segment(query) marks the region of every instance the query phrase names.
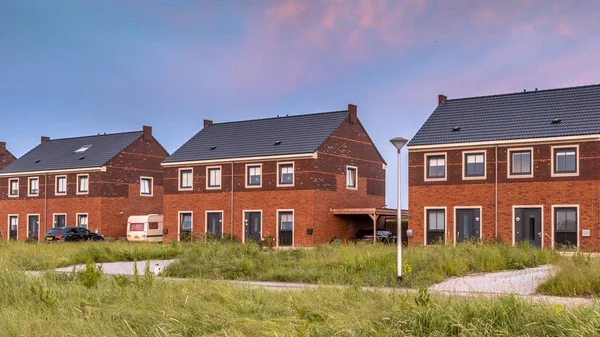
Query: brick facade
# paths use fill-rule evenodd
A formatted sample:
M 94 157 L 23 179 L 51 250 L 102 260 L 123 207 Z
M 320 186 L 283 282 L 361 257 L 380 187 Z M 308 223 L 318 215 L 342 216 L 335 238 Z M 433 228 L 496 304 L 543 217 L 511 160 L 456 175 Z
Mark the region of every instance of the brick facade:
M 409 149 L 409 224 L 415 235 L 410 240 L 410 244 L 425 244 L 425 207 L 446 208 L 446 225 L 445 230 L 446 244 L 453 244 L 455 233 L 455 207 L 481 207 L 480 223 L 482 240 L 498 240 L 509 243 L 513 242 L 515 218 L 513 208 L 542 208 L 542 247 L 553 247 L 554 224 L 553 219 L 553 206 L 577 206 L 579 215 L 577 236 L 580 249 L 588 251 L 600 251 L 600 225 L 598 221 L 600 214 L 600 181 L 597 176 L 600 165 L 600 142 L 595 140 L 545 143 L 526 143 L 524 139 L 523 143 L 512 145 L 499 143 L 497 150 L 498 160 L 496 161 L 496 147 L 490 146 L 483 148 L 463 148 L 415 150 Z M 552 146 L 570 146 L 578 148 L 578 174 L 574 176 L 560 177 L 552 176 Z M 517 178 L 509 177 L 509 149 L 531 148 L 533 156 L 533 177 Z M 475 150 L 485 151 L 486 178 L 479 180 L 463 180 L 463 152 Z M 425 154 L 446 153 L 446 181 L 425 181 Z M 582 237 L 582 230 L 590 230 L 590 236 Z
M 41 238 L 54 224 L 54 214 L 66 214 L 66 226 L 77 226 L 77 214 L 87 214 L 89 231 L 97 230 L 108 238 L 122 238 L 126 236 L 126 225 L 129 215 L 152 214 L 162 214 L 163 178 L 161 162 L 169 155 L 152 135 L 148 128 L 149 132 L 139 138 L 104 165 L 104 171 L 51 172 L 32 175 L 21 174 L 9 177 L 0 177 L 0 221 L 3 241 L 9 239 L 8 215 L 18 215 L 18 240 L 25 240 L 28 235 L 27 224 L 28 215 L 39 215 L 39 234 Z M 153 178 L 153 196 L 140 196 L 140 180 L 141 176 Z M 77 177 L 80 173 L 89 175 L 89 192 L 85 194 L 77 194 Z M 39 196 L 27 196 L 29 177 L 39 177 Z M 64 195 L 56 195 L 56 176 L 67 176 L 67 189 Z M 19 178 L 19 197 L 9 197 L 9 180 Z
M 278 237 L 278 210 L 293 210 L 293 246 L 311 246 L 327 242 L 333 238 L 350 239 L 359 227 L 372 226 L 371 218 L 342 217 L 331 215 L 330 208 L 355 208 L 382 207 L 385 203 L 385 166 L 375 147 L 354 115 L 349 114 L 349 118 L 324 142 L 313 157 L 305 157 L 266 160 L 256 162 L 240 160 L 234 163 L 207 163 L 203 165 L 182 165 L 165 167 L 164 224 L 168 230 L 167 239 L 178 240 L 179 212 L 193 212 L 193 233 L 201 237 L 206 233 L 206 211 L 223 211 L 222 221 L 223 233 L 232 233 L 238 241 L 244 238 L 244 211 L 262 211 L 262 236 Z M 246 188 L 246 164 L 262 164 L 262 186 L 258 188 Z M 277 163 L 294 163 L 294 186 L 278 186 Z M 211 190 L 206 188 L 206 166 L 221 166 L 221 189 Z M 189 191 L 179 191 L 179 168 L 193 168 L 193 189 Z M 346 169 L 348 165 L 357 167 L 358 173 L 358 188 L 354 190 L 346 188 Z M 306 232 L 312 228 L 312 235 Z

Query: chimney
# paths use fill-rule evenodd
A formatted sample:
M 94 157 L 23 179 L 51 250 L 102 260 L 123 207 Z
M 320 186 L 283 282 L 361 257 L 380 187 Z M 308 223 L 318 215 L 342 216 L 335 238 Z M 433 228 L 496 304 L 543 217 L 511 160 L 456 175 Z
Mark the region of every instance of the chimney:
M 0 142 L 0 149 L 5 150 L 6 148 L 6 143 L 4 142 Z
M 348 111 L 349 117 L 348 117 L 350 122 L 355 123 L 358 121 L 357 112 L 357 106 L 353 104 L 348 104 Z
M 45 142 L 50 140 L 50 137 L 46 136 L 41 136 L 41 143 L 45 143 Z
M 447 99 L 448 98 L 444 95 L 440 94 L 438 96 L 438 105 L 440 105 L 446 101 Z
M 150 126 L 143 126 L 143 137 L 142 137 L 144 141 L 151 141 L 152 139 L 152 127 Z
M 204 119 L 203 126 L 204 124 L 204 128 L 205 128 L 213 124 L 213 121 L 211 120 Z

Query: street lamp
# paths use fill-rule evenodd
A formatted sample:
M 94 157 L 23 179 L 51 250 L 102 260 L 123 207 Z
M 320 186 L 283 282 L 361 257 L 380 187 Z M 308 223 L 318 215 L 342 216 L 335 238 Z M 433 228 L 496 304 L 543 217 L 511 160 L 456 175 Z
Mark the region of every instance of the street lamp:
M 396 148 L 398 152 L 397 167 L 397 177 L 398 181 L 397 186 L 397 277 L 398 281 L 402 281 L 402 226 L 401 203 L 401 148 L 409 141 L 406 139 L 401 137 L 397 137 L 390 140 L 390 141 Z

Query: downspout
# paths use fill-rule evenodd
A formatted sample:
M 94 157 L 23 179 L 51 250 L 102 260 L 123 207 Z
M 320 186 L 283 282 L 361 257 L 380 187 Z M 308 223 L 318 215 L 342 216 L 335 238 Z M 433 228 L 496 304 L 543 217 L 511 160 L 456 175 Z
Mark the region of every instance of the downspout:
M 498 147 L 496 144 L 495 149 L 495 209 L 494 207 L 495 213 L 495 238 L 497 241 L 498 237 Z
M 44 188 L 45 186 L 44 193 L 44 230 L 43 234 L 44 236 L 47 231 L 47 173 L 44 175 L 45 179 Z M 38 242 L 41 242 L 41 238 L 42 236 L 39 230 L 39 223 L 38 226 Z
M 231 239 L 233 239 L 233 235 L 234 235 L 233 231 L 234 213 L 234 163 L 232 160 L 231 165 L 231 194 L 230 223 L 230 229 Z

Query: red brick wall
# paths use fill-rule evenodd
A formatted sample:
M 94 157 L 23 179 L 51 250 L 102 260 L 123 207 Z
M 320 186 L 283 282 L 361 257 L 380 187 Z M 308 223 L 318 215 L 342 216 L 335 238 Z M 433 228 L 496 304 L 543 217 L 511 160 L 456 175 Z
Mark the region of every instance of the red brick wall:
M 600 236 L 599 211 L 600 183 L 597 177 L 600 166 L 600 142 L 590 142 L 542 144 L 498 147 L 498 240 L 513 243 L 513 206 L 543 206 L 543 247 L 550 247 L 552 243 L 553 224 L 552 219 L 552 205 L 579 205 L 580 217 L 579 243 L 581 249 L 596 251 L 600 250 Z M 409 241 L 413 244 L 424 244 L 424 207 L 447 207 L 447 243 L 452 245 L 454 236 L 454 206 L 482 206 L 482 234 L 485 241 L 495 239 L 496 226 L 495 221 L 495 148 L 486 148 L 487 180 L 462 180 L 462 150 L 433 150 L 429 153 L 447 152 L 447 181 L 424 182 L 424 152 L 409 151 L 409 226 L 414 232 L 414 237 Z M 571 177 L 551 177 L 551 147 L 558 145 L 579 145 L 579 176 Z M 507 156 L 508 150 L 516 148 L 533 148 L 533 178 L 507 178 L 508 168 Z M 581 229 L 591 229 L 591 237 L 581 237 Z

